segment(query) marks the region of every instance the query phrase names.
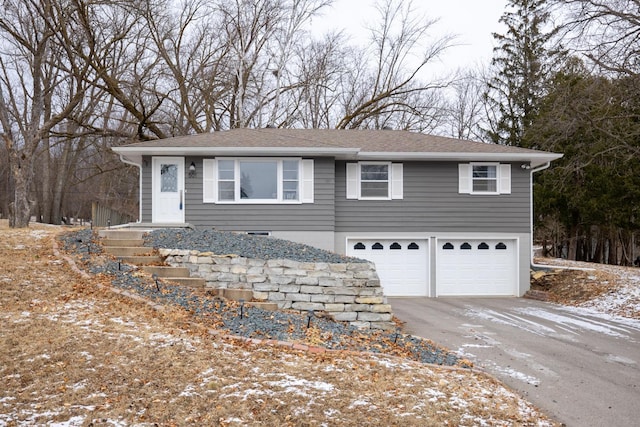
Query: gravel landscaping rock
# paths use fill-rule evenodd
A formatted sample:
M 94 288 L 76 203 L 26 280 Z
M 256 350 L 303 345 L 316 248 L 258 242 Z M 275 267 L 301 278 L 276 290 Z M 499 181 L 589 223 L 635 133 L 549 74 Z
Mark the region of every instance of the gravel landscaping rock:
M 165 230 L 155 230 L 145 235 L 145 245 L 156 248 L 196 250 L 202 252 L 210 252 L 220 255 L 233 254 L 247 258 L 256 258 L 265 260 L 276 259 L 286 259 L 303 262 L 351 263 L 358 262 L 363 263 L 367 261 L 338 254 L 306 245 L 272 237 L 251 235 L 211 230 L 196 230 L 188 229 L 182 230 L 169 229 Z
M 84 264 L 84 269 L 90 273 L 107 275 L 111 277 L 112 286 L 127 290 L 158 303 L 184 308 L 202 321 L 211 323 L 215 328 L 224 330 L 231 334 L 245 337 L 309 343 L 325 347 L 329 349 L 366 351 L 410 357 L 421 362 L 445 365 L 465 365 L 455 354 L 424 339 L 403 334 L 399 332 L 361 330 L 348 324 L 318 317 L 312 312 L 302 314 L 280 311 L 266 311 L 233 301 L 225 301 L 212 296 L 193 292 L 186 288 L 139 274 L 136 266 L 121 263 L 110 257 L 102 256 L 101 248 L 90 229 L 65 234 L 61 239 L 64 250 L 75 254 Z M 353 259 L 282 240 L 208 231 L 159 231 L 150 233 L 147 240 L 151 246 L 177 249 L 191 249 L 221 253 L 229 253 L 266 259 L 282 258 L 286 254 L 298 252 L 296 260 L 319 262 L 354 262 Z M 256 248 L 251 248 L 252 243 L 256 243 Z

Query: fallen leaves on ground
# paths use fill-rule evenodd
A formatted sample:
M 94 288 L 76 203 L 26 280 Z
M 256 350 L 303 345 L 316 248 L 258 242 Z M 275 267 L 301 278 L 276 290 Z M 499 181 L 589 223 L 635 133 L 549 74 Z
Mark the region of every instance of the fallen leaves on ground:
M 0 255 L 4 261 L 0 270 L 0 376 L 4 379 L 0 401 L 0 425 L 15 426 L 59 424 L 67 426 L 160 425 L 401 425 L 405 426 L 454 425 L 553 425 L 536 408 L 491 378 L 475 372 L 435 367 L 396 357 L 346 353 L 314 355 L 276 347 L 243 345 L 210 336 L 205 327 L 199 327 L 185 310 L 153 310 L 146 304 L 109 292 L 107 278 L 82 279 L 51 252 L 52 238 L 59 228 L 34 225 L 29 229 L 10 230 L 0 221 Z
M 538 258 L 535 262 L 542 265 L 557 266 L 558 268 L 547 273 L 533 274 L 531 285 L 532 289 L 546 291 L 549 296 L 549 300 L 558 304 L 591 308 L 601 313 L 631 318 L 640 319 L 640 268 L 563 260 L 564 259 Z

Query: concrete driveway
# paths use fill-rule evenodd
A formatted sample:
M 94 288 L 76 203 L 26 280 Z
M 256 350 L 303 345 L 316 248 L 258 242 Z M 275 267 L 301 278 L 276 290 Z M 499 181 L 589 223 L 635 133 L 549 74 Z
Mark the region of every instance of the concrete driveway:
M 519 298 L 414 298 L 389 298 L 395 315 L 406 323 L 406 332 L 431 339 L 455 351 L 497 377 L 555 419 L 569 426 L 640 426 L 640 321 L 599 315 L 589 311 Z

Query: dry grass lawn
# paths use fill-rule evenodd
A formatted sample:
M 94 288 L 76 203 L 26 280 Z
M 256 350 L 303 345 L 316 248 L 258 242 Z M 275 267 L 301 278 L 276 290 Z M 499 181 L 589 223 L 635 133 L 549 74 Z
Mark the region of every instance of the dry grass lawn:
M 241 345 L 211 336 L 183 311 L 155 311 L 145 304 L 125 298 L 96 285 L 101 278 L 83 279 L 73 273 L 67 264 L 52 253 L 52 238 L 61 228 L 36 225 L 20 230 L 9 229 L 5 221 L 0 221 L 0 378 L 0 426 L 53 425 L 57 426 L 250 425 L 276 426 L 365 425 L 403 426 L 554 425 L 531 405 L 494 380 L 479 373 L 435 367 L 397 358 L 362 354 L 307 354 L 279 348 Z

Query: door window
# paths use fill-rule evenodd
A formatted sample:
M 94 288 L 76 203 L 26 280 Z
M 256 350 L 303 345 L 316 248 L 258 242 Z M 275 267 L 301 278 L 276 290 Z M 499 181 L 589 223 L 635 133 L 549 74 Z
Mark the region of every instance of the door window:
M 161 185 L 160 192 L 170 192 L 174 193 L 178 191 L 178 166 L 175 164 L 161 164 Z

